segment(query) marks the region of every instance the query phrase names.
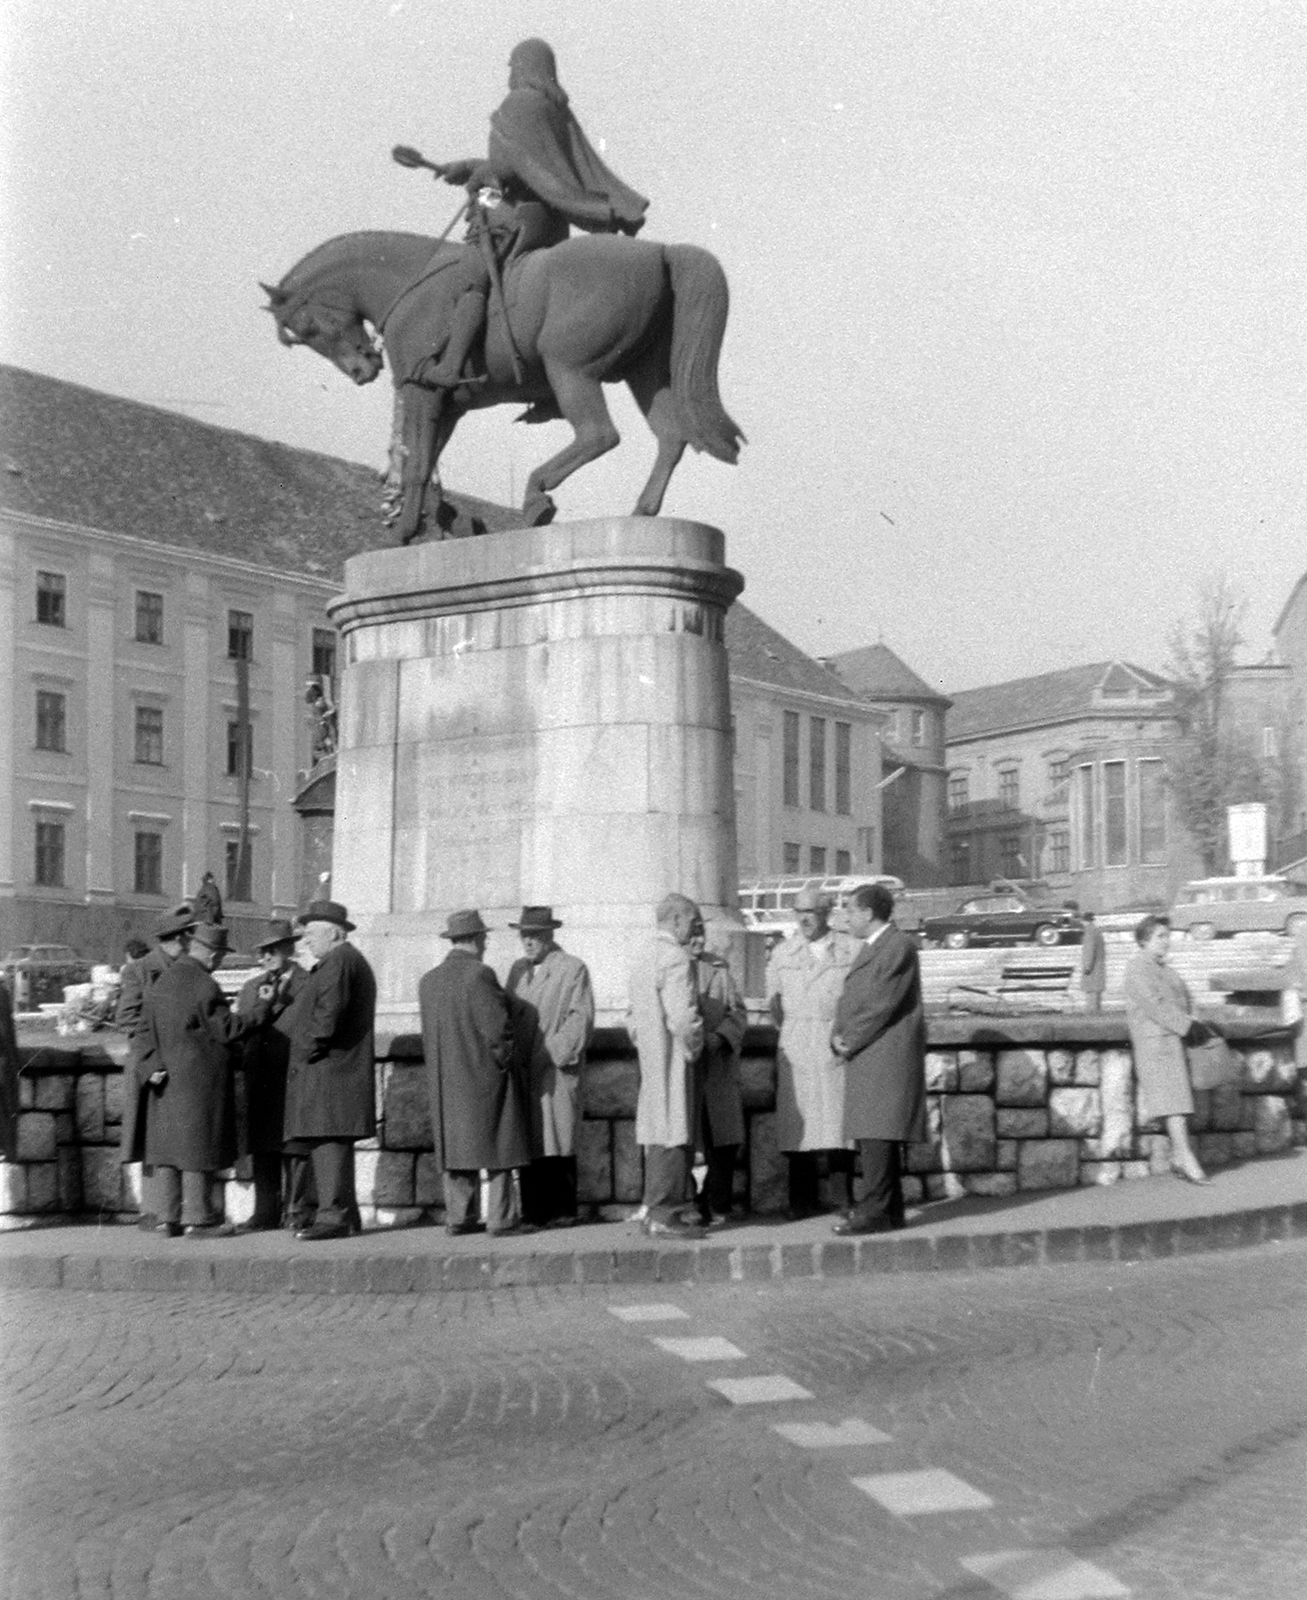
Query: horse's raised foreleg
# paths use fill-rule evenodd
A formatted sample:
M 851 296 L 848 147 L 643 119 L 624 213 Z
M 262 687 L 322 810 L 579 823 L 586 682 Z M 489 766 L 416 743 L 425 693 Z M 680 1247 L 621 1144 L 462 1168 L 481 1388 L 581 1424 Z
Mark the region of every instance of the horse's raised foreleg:
M 660 510 L 670 480 L 684 452 L 687 442 L 671 391 L 666 347 L 662 346 L 651 354 L 648 360 L 626 380 L 631 392 L 657 440 L 658 450 L 654 468 L 635 505 L 633 514 L 639 516 L 656 516 Z
M 556 508 L 549 491 L 557 487 L 579 468 L 613 449 L 620 441 L 620 436 L 610 417 L 601 384 L 598 380 L 547 357 L 544 363 L 547 376 L 562 415 L 574 430 L 574 441 L 534 471 L 528 479 L 522 512 L 529 526 L 540 526 L 552 521 Z

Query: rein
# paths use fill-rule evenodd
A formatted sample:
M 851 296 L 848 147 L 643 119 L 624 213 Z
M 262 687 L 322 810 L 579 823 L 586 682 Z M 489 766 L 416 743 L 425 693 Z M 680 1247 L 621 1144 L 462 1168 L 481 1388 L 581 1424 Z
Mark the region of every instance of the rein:
M 459 264 L 459 257 L 453 257 L 433 265 L 429 263 L 418 276 L 405 285 L 395 296 L 380 318 L 376 320 L 375 326 L 384 339 L 386 325 L 400 303 L 423 284 L 448 268 Z

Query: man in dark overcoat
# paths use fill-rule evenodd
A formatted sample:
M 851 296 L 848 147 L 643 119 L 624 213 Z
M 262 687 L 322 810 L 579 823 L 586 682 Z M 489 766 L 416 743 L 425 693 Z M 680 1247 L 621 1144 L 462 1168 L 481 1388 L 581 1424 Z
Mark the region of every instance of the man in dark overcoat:
M 156 1067 L 147 1060 L 150 1047 L 143 1016 L 144 999 L 158 977 L 179 957 L 185 954 L 197 919 L 189 904 L 183 904 L 160 919 L 155 929 L 155 947 L 140 958 L 126 962 L 121 970 L 121 987 L 114 1025 L 127 1035 L 127 1057 L 123 1072 L 123 1117 L 120 1138 L 120 1163 L 145 1162 L 145 1138 L 151 1098 L 147 1080 Z M 160 1225 L 159 1209 L 152 1175 L 147 1168 L 142 1175 L 142 1197 L 138 1227 L 149 1230 Z
M 229 1234 L 233 1231 L 210 1201 L 212 1174 L 235 1159 L 232 1046 L 267 1022 L 267 1007 L 259 1007 L 251 1016 L 237 1017 L 211 975 L 228 949 L 227 929 L 219 925 L 203 924 L 195 928 L 187 954 L 178 956 L 156 979 L 143 1001 L 143 1019 L 148 1039 L 151 1099 L 145 1126 L 145 1161 L 153 1167 L 160 1231 L 172 1236 Z
M 357 1227 L 354 1169 L 354 1142 L 375 1133 L 375 1041 L 376 980 L 368 960 L 346 938 L 355 928 L 342 904 L 328 900 L 312 902 L 298 918 L 302 943 L 317 963 L 291 1004 L 273 1025 L 290 1040 L 285 1111 L 286 1150 L 290 1158 L 289 1203 L 293 1218 L 303 1223 L 295 1235 L 306 1242 L 344 1237 Z M 310 1172 L 316 1193 L 316 1214 L 310 1219 Z
M 281 1225 L 285 1130 L 285 1105 L 290 1043 L 284 1034 L 267 1027 L 244 1042 L 236 1083 L 237 1153 L 240 1160 L 248 1160 L 254 1189 L 254 1205 L 251 1217 L 236 1227 L 237 1234 L 275 1229 Z M 238 1015 L 253 1015 L 262 1003 L 269 1007 L 273 1021 L 290 1006 L 308 979 L 307 971 L 294 959 L 298 933 L 288 920 L 272 919 L 265 938 L 256 944 L 261 970 L 245 983 L 235 1005 Z
M 532 1225 L 519 1220 L 512 1173 L 531 1160 L 530 1120 L 527 1107 L 525 1071 L 507 995 L 483 958 L 488 930 L 477 910 L 453 912 L 442 935 L 451 944 L 446 958 L 419 981 L 419 1000 L 436 1163 L 444 1174 L 446 1230 L 454 1235 L 475 1229 L 474 1209 L 480 1171 L 489 1173 L 488 1233 L 498 1235 L 534 1231 Z
M 832 1047 L 846 1062 L 843 1136 L 857 1141 L 862 1174 L 861 1197 L 832 1227 L 839 1234 L 874 1233 L 904 1226 L 900 1145 L 925 1138 L 925 1024 L 917 945 L 892 924 L 893 896 L 882 883 L 858 887 L 846 901 L 848 932 L 865 943 L 848 970 L 835 1015 Z

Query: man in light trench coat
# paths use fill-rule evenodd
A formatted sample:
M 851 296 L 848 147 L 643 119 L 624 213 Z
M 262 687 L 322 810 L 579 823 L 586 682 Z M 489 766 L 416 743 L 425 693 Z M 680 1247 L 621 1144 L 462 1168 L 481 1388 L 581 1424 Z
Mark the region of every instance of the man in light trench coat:
M 847 1200 L 852 1161 L 844 1136 L 845 1061 L 830 1047 L 836 1009 L 848 971 L 862 949 L 860 941 L 829 926 L 829 901 L 814 889 L 804 889 L 796 900 L 798 931 L 774 950 L 767 967 L 767 1002 L 779 1032 L 777 1060 L 776 1125 L 779 1148 L 789 1157 L 789 1200 L 791 1217 L 805 1217 L 819 1210 L 819 1165 L 842 1174 Z
M 516 925 L 525 953 L 511 967 L 506 987 L 515 1004 L 515 1021 L 522 1035 L 522 1053 L 527 1062 L 532 1161 L 519 1175 L 524 1219 L 541 1227 L 571 1226 L 578 1220 L 576 1142 L 581 1110 L 579 1099 L 580 1078 L 594 1024 L 595 1006 L 589 972 L 584 962 L 558 947 L 554 932 L 562 926 L 548 906 L 525 906 Z
M 684 1220 L 680 1213 L 687 1201 L 694 1114 L 694 1070 L 705 1039 L 694 966 L 687 948 L 699 908 L 682 894 L 670 894 L 657 906 L 657 936 L 636 954 L 630 973 L 627 1029 L 638 1052 L 640 1076 L 635 1135 L 645 1152 L 644 1231 L 651 1236 L 702 1238 L 704 1229 Z
M 925 1052 L 926 1034 L 917 946 L 892 924 L 893 896 L 882 883 L 859 887 L 846 900 L 849 933 L 863 941 L 863 948 L 848 972 L 838 1004 L 832 1046 L 846 1062 L 843 1134 L 859 1144 L 862 1196 L 847 1214 L 831 1225 L 838 1234 L 866 1234 L 904 1226 L 904 1201 L 901 1183 L 900 1147 L 903 1142 L 923 1140 L 926 1132 Z

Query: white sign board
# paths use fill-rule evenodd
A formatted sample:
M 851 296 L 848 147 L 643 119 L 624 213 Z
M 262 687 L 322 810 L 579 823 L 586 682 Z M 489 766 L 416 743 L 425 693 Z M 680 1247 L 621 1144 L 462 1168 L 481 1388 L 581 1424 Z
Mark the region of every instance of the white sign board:
M 1236 876 L 1258 876 L 1264 872 L 1267 850 L 1266 806 L 1262 803 L 1247 803 L 1227 807 L 1230 853 Z

